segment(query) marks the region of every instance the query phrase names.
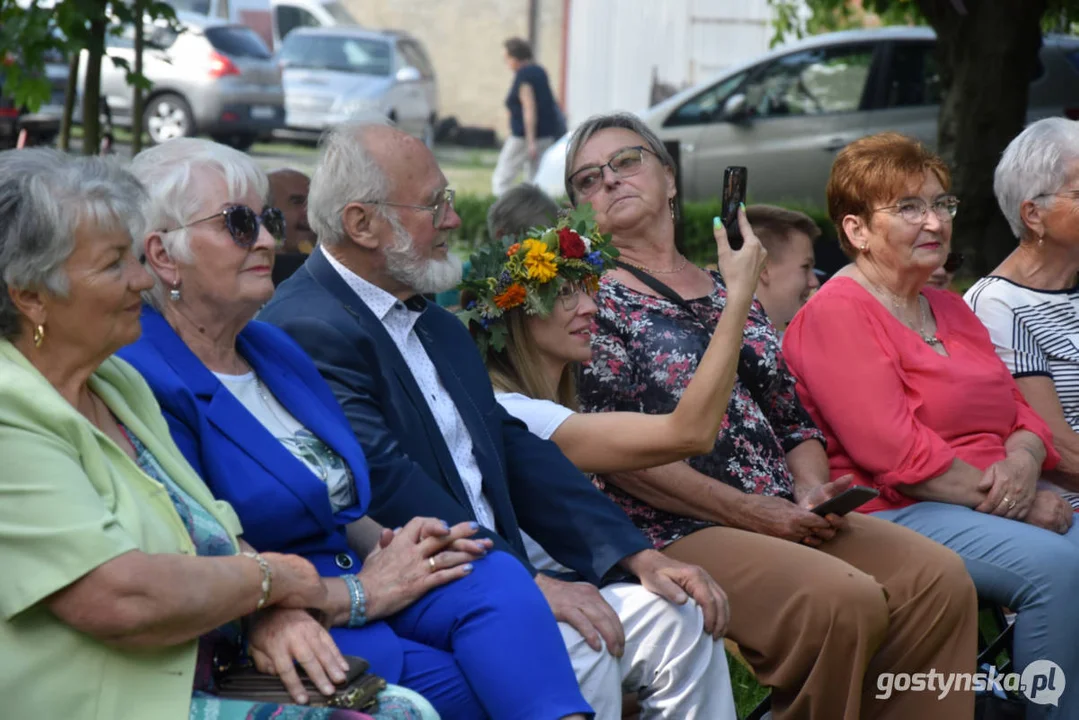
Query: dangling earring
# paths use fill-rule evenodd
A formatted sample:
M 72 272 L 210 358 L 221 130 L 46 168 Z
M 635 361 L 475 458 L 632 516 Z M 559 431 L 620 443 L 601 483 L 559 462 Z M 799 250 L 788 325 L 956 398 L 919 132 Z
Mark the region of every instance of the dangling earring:
M 1039 236 L 1038 239 L 1038 247 L 1041 248 L 1044 244 L 1044 236 Z
M 176 284 L 170 289 L 169 293 L 169 297 L 170 301 L 174 302 L 178 302 L 181 298 L 180 285 Z
M 33 332 L 33 343 L 36 348 L 40 348 L 43 343 L 45 335 L 45 328 L 43 324 L 35 325 Z
M 677 222 L 676 207 L 674 198 L 670 198 L 668 203 L 671 217 L 673 222 Z

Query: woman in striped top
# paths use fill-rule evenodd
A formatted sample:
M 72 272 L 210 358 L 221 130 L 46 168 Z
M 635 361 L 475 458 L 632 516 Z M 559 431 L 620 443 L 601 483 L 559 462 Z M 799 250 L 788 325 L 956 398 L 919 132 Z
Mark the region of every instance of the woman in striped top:
M 998 354 L 1015 378 L 1022 395 L 1051 428 L 1055 448 L 1061 455 L 1060 466 L 1048 476 L 1073 507 L 1079 508 L 1079 285 L 1076 278 L 1079 271 L 1079 123 L 1061 118 L 1048 118 L 1032 124 L 1009 145 L 996 169 L 994 187 L 1000 207 L 1019 240 L 1019 245 L 989 276 L 977 281 L 964 298 L 988 329 Z

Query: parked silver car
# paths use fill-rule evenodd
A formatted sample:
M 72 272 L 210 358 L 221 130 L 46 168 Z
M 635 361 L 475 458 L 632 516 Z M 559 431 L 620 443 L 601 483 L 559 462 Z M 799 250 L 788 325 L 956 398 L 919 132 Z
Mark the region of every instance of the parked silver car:
M 432 144 L 438 113 L 438 94 L 436 77 L 427 55 L 418 40 L 404 33 L 338 26 L 315 28 L 297 28 L 288 34 L 278 55 L 285 93 L 286 128 L 274 135 L 296 137 L 316 137 L 323 131 L 359 112 L 380 112 L 389 117 L 401 129 Z
M 147 46 L 143 53 L 144 75 L 154 84 L 146 100 L 144 126 L 152 142 L 159 143 L 178 137 L 208 134 L 214 139 L 244 150 L 260 136 L 268 136 L 284 123 L 284 98 L 279 67 L 261 38 L 248 27 L 198 15 L 177 13 L 186 30 L 178 34 L 166 27 L 153 26 L 147 34 Z M 131 127 L 133 96 L 124 71 L 106 58 L 102 61 L 101 92 L 107 102 L 113 125 Z M 109 56 L 123 58 L 134 68 L 133 34 L 129 31 L 121 36 L 109 36 L 106 52 Z M 85 72 L 86 60 L 84 55 L 81 72 Z
M 749 194 L 754 202 L 798 202 L 823 207 L 826 182 L 837 151 L 859 137 L 890 130 L 908 134 L 935 148 L 942 89 L 935 55 L 936 37 L 930 28 L 905 27 L 850 31 L 821 35 L 788 45 L 677 94 L 641 114 L 642 119 L 665 141 L 679 141 L 683 196 L 689 201 L 720 197 L 724 168 L 733 164 L 749 168 Z M 1044 39 L 1038 72 L 1030 84 L 1028 122 L 1053 115 L 1079 119 L 1079 37 L 1049 36 Z M 566 141 L 564 137 L 542 159 L 536 183 L 554 195 L 563 195 Z

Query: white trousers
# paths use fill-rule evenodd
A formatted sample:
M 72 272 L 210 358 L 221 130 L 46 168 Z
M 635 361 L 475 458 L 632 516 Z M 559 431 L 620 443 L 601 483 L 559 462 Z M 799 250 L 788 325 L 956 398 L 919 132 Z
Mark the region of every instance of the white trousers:
M 499 196 L 516 184 L 520 173 L 524 170 L 524 182 L 531 182 L 538 168 L 539 160 L 543 154 L 553 143 L 553 138 L 540 138 L 536 139 L 537 157 L 535 163 L 529 158 L 527 142 L 525 138 L 510 135 L 506 140 L 500 152 L 492 177 L 492 191 L 494 195 Z
M 615 658 L 604 648 L 595 652 L 577 631 L 566 623 L 558 623 L 582 692 L 594 710 L 596 720 L 619 720 L 622 716 L 622 694 L 628 692 L 639 692 L 640 720 L 737 720 L 724 642 L 714 640 L 703 631 L 703 613 L 692 599 L 680 607 L 635 584 L 616 583 L 599 590 L 621 619 L 625 637 L 625 652 L 621 658 Z

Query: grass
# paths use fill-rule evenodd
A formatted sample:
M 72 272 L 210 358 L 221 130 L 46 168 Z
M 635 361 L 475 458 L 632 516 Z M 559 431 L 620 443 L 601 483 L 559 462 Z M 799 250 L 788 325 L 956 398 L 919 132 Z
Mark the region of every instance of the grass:
M 727 656 L 737 714 L 739 718 L 744 718 L 758 706 L 769 694 L 769 689 L 761 686 L 756 680 L 753 674 L 743 662 L 733 656 L 728 652 Z

